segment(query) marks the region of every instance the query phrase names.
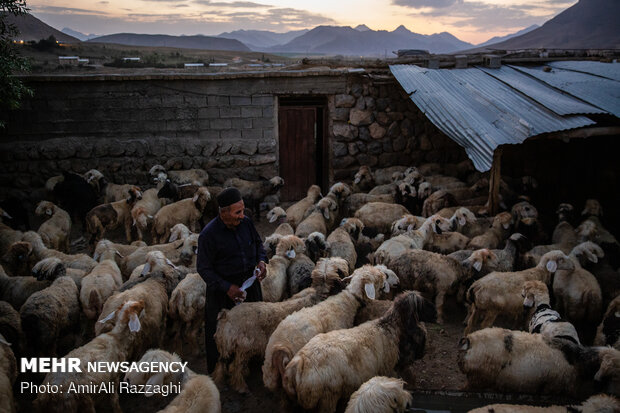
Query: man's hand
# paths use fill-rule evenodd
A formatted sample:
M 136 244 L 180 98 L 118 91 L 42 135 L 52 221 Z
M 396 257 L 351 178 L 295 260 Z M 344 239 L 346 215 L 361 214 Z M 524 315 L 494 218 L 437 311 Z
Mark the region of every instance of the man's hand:
M 257 264 L 257 268 L 261 271 L 259 272 L 261 273 L 257 274 L 257 278 L 259 282 L 263 280 L 265 278 L 266 274 L 266 266 L 265 262 L 261 261 Z
M 227 292 L 227 294 L 232 301 L 236 303 L 239 302 L 243 301 L 245 297 L 245 293 L 236 285 L 232 284 Z

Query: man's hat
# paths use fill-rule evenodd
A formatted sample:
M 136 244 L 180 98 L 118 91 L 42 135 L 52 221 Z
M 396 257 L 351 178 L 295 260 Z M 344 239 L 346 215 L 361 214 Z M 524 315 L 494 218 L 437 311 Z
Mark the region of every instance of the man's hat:
M 229 187 L 221 191 L 217 196 L 217 200 L 219 207 L 226 207 L 238 202 L 242 200 L 241 194 L 238 189 L 233 187 Z

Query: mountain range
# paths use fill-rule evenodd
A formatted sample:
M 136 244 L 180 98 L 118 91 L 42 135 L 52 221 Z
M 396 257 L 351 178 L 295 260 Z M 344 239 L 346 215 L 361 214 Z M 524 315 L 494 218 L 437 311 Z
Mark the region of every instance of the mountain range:
M 124 33 L 96 37 L 87 41 L 105 43 L 114 43 L 139 46 L 164 46 L 182 48 L 242 51 L 259 51 L 273 53 L 312 54 L 358 56 L 393 57 L 392 52 L 401 49 L 423 49 L 432 53 L 479 52 L 494 49 L 513 50 L 517 49 L 560 48 L 572 49 L 597 48 L 620 48 L 620 30 L 616 20 L 620 13 L 620 0 L 581 0 L 539 27 L 531 26 L 511 35 L 494 38 L 477 46 L 462 41 L 447 32 L 429 35 L 418 34 L 401 25 L 393 31 L 373 30 L 362 24 L 356 27 L 328 26 L 319 26 L 312 29 L 279 33 L 256 30 L 239 30 L 214 36 L 179 36 Z M 59 40 L 65 42 L 79 42 L 78 38 L 85 39 L 91 37 L 67 28 L 60 32 L 30 15 L 16 17 L 11 15 L 8 21 L 16 24 L 21 31 L 20 40 L 38 40 L 53 35 Z

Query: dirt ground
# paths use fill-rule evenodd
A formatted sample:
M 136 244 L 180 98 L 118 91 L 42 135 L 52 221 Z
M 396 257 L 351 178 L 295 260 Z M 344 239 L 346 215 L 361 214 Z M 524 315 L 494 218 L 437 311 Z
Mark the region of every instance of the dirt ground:
M 462 321 L 465 315 L 464 309 L 448 299 L 444 325 L 427 324 L 428 337 L 425 354 L 421 359 L 415 361 L 408 371 L 410 375 L 407 387 L 414 395 L 414 407 L 410 412 L 464 412 L 471 408 L 502 400 L 483 400 L 479 398 L 469 398 L 465 395 L 444 399 L 435 394 L 457 394 L 465 382 L 465 377 L 459 370 L 457 364 L 457 346 L 463 330 Z M 262 384 L 261 360 L 256 360 L 251 366 L 251 372 L 248 382 L 251 394 L 241 396 L 227 387 L 219 388 L 223 413 L 247 412 L 270 413 L 285 411 L 296 411 L 295 408 L 282 404 L 282 395 L 269 392 Z M 124 394 L 119 398 L 123 412 L 146 413 L 154 412 L 165 407 L 175 396 L 171 395 L 166 398 L 155 396 L 149 398 L 139 395 L 129 395 Z M 186 358 L 192 371 L 205 374 L 207 369 L 204 348 L 204 335 L 201 331 L 200 345 L 201 349 L 199 356 Z M 15 392 L 19 407 L 19 412 L 30 412 L 33 395 L 22 395 Z M 78 227 L 72 231 L 73 247 L 72 252 L 84 252 L 86 243 L 82 240 L 75 242 L 83 235 Z M 267 222 L 263 217 L 256 227 L 263 238 L 272 233 L 276 226 Z M 124 242 L 122 230 L 110 234 L 109 238 L 117 242 Z M 38 222 L 33 219 L 32 223 L 34 228 L 38 227 Z M 344 404 L 338 408 L 340 412 L 344 410 Z M 419 409 L 426 404 L 426 409 Z M 19 382 L 15 388 L 19 390 Z

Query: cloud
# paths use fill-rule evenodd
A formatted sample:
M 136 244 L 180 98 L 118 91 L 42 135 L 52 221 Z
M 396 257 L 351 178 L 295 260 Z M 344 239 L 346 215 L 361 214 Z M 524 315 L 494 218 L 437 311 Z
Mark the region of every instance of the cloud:
M 195 0 L 194 3 L 209 6 L 231 8 L 257 8 L 274 7 L 269 5 L 252 2 L 242 1 L 235 1 L 230 3 L 226 2 L 215 2 L 208 0 Z
M 473 28 L 484 28 L 484 31 L 501 30 L 512 28 L 521 28 L 536 24 L 541 24 L 575 2 L 575 0 L 545 0 L 532 3 L 525 3 L 508 5 L 487 3 L 480 1 L 456 0 L 392 0 L 392 4 L 410 8 L 414 10 L 409 16 L 441 20 L 445 25 L 461 29 L 466 27 Z

